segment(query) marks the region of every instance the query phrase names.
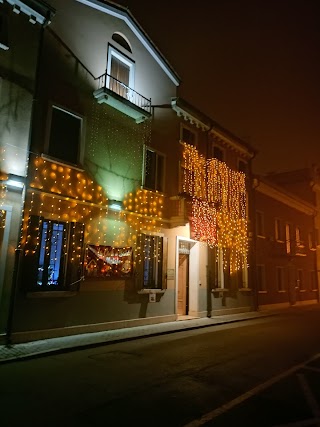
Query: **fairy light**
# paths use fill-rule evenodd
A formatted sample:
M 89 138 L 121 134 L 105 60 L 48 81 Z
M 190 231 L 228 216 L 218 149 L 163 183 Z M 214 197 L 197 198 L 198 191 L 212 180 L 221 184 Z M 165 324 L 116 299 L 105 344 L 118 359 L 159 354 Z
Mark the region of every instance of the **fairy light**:
M 204 156 L 200 155 L 195 147 L 184 143 L 183 148 L 184 172 L 183 190 L 192 200 L 192 226 L 196 240 L 207 243 L 211 247 L 215 247 L 223 249 L 224 269 L 229 268 L 231 274 L 247 265 L 248 239 L 246 213 L 246 197 L 245 174 L 231 170 L 224 162 L 214 159 L 205 160 Z M 226 256 L 229 251 L 230 257 Z

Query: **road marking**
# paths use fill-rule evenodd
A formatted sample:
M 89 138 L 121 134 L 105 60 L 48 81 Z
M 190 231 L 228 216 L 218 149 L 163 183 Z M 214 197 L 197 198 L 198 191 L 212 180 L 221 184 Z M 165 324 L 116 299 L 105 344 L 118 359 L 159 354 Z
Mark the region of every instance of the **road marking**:
M 275 426 L 272 427 L 304 427 L 311 426 L 315 427 L 316 423 L 320 421 L 320 419 L 311 418 L 313 419 L 308 419 L 287 424 L 283 424 Z
M 225 404 L 205 414 L 200 418 L 192 421 L 182 427 L 198 427 L 203 425 L 208 422 L 209 422 L 233 408 L 248 399 L 263 391 L 277 382 L 285 378 L 294 373 L 298 370 L 303 368 L 307 364 L 319 358 L 320 357 L 320 353 L 308 359 L 306 362 L 294 366 L 288 370 L 281 373 L 271 378 L 265 382 L 257 386 L 245 393 L 239 396 Z M 317 420 L 313 419 L 314 424 Z
M 312 411 L 314 417 L 318 419 L 320 418 L 320 411 L 319 406 L 305 377 L 303 374 L 297 374 L 299 381 L 304 393 L 306 399 L 309 406 Z M 320 427 L 320 423 L 316 423 L 317 427 Z

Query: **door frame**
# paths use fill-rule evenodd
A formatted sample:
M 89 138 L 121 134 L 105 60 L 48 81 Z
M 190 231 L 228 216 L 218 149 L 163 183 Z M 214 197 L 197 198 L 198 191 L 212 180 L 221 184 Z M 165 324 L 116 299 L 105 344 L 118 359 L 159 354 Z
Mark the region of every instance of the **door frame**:
M 189 286 L 188 299 L 189 299 L 187 303 L 188 307 L 188 314 L 197 316 L 198 312 L 198 301 L 199 297 L 198 295 L 199 273 L 199 242 L 192 239 L 181 236 L 176 236 L 175 278 L 175 315 L 178 311 L 178 297 L 179 275 L 179 247 L 181 240 L 190 244 L 189 265 L 189 272 L 188 276 Z

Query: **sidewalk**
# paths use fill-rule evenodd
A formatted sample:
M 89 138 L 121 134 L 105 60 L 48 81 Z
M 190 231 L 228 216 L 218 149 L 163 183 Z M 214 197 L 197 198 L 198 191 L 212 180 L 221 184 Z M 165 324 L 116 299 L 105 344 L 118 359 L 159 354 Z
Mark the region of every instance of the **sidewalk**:
M 211 318 L 199 318 L 158 324 L 98 332 L 55 338 L 10 345 L 11 346 L 0 345 L 0 363 L 10 362 L 48 354 L 74 350 L 92 346 L 118 342 L 153 336 L 160 335 L 189 330 L 242 321 L 274 315 L 283 312 L 282 309 L 277 311 L 249 312 L 237 314 L 215 316 Z

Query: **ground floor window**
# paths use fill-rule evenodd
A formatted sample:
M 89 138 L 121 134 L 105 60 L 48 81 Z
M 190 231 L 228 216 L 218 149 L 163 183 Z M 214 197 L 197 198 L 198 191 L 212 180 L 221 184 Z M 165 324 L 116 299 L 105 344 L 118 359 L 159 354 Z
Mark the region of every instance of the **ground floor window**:
M 265 271 L 265 266 L 263 265 L 259 265 L 259 263 L 256 267 L 257 279 L 258 291 L 262 292 L 266 292 L 266 288 Z
M 157 236 L 142 234 L 143 246 L 143 288 L 162 288 L 163 252 L 163 237 Z
M 280 267 L 276 267 L 276 274 L 277 290 L 279 291 L 283 291 L 285 290 L 284 281 L 284 268 L 279 266 Z
M 28 221 L 27 239 L 24 246 L 23 273 L 23 281 L 26 287 L 29 291 L 36 290 L 70 290 L 77 289 L 83 273 L 83 241 L 84 225 L 76 222 L 67 223 L 59 221 L 50 220 L 39 216 L 31 215 Z

